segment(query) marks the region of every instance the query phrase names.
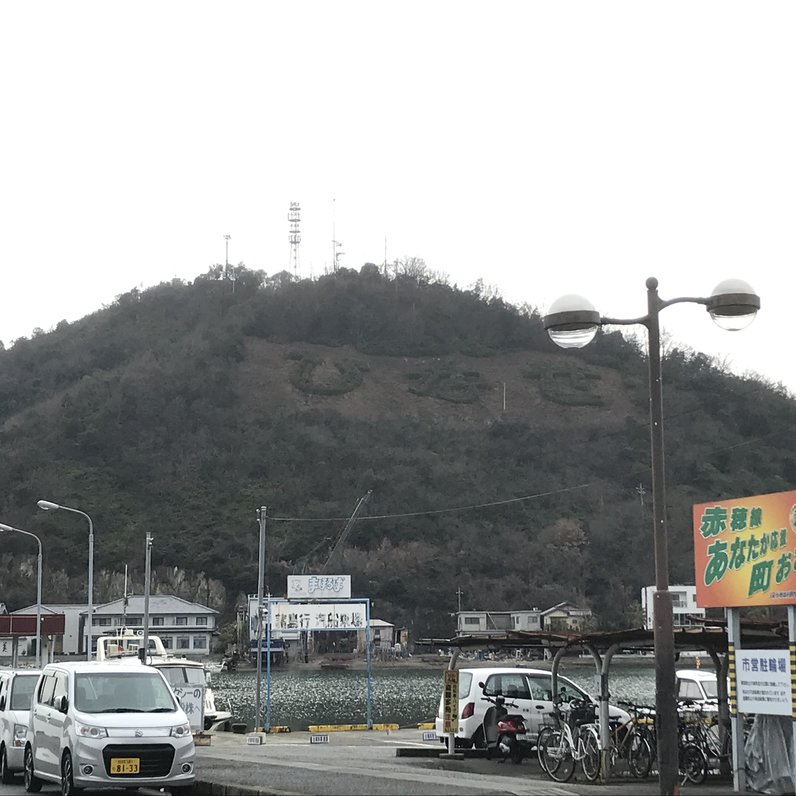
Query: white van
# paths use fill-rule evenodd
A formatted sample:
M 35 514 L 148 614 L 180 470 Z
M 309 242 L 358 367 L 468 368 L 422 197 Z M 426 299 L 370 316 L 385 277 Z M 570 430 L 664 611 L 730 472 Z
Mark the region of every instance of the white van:
M 9 784 L 14 781 L 14 775 L 23 771 L 23 760 L 32 696 L 40 674 L 39 669 L 9 669 L 0 671 L 0 783 Z
M 65 796 L 84 788 L 167 788 L 172 794 L 192 792 L 194 780 L 194 742 L 188 719 L 162 674 L 156 669 L 131 663 L 70 662 L 48 664 L 43 668 L 33 696 L 24 756 L 24 777 L 26 792 L 39 792 L 44 781 L 57 782 Z
M 508 711 L 522 714 L 527 730 L 529 743 L 535 745 L 539 731 L 544 724 L 549 722 L 553 710 L 552 687 L 552 673 L 548 670 L 519 667 L 485 667 L 459 669 L 459 685 L 458 730 L 455 737 L 455 746 L 484 748 L 483 718 L 490 704 L 483 696 L 506 696 Z M 584 690 L 566 677 L 559 675 L 557 679 L 559 694 L 562 700 L 581 699 L 596 705 L 596 701 Z M 444 696 L 443 692 L 435 724 L 437 735 L 444 744 L 448 736 L 443 733 L 443 718 Z M 623 710 L 611 705 L 608 712 L 612 719 L 629 720 L 629 715 Z M 514 703 L 516 708 L 510 707 L 508 703 Z M 478 683 L 484 683 L 483 691 Z

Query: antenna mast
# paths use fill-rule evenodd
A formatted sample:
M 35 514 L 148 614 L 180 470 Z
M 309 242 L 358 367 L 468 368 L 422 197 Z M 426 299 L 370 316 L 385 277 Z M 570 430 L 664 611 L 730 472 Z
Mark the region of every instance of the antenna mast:
M 300 204 L 297 202 L 290 202 L 288 217 L 290 228 L 289 234 L 290 250 L 290 265 L 292 269 L 294 277 L 298 279 L 299 264 L 299 245 L 301 240 L 300 229 Z
M 332 240 L 333 248 L 333 257 L 332 262 L 333 272 L 337 272 L 339 265 L 339 258 L 344 252 L 338 250 L 342 247 L 342 243 L 336 240 L 336 201 L 333 197 L 333 236 Z

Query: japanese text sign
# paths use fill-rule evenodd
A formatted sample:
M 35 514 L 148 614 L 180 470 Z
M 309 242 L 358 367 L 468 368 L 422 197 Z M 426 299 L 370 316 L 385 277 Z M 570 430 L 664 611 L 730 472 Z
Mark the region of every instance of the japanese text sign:
M 796 604 L 796 490 L 693 505 L 696 600 L 699 607 L 740 607 L 756 605 Z
M 443 733 L 456 733 L 458 729 L 459 693 L 459 674 L 458 670 L 444 670 L 443 729 Z
M 288 630 L 364 630 L 366 626 L 366 607 L 364 603 L 342 603 L 299 604 L 295 603 L 279 603 L 273 605 L 272 628 L 277 631 Z
M 736 651 L 737 691 L 739 712 L 746 713 L 792 716 L 792 708 L 789 650 L 752 650 L 742 649 Z
M 173 691 L 188 719 L 193 733 L 204 731 L 204 686 L 191 684 L 190 686 L 173 686 Z

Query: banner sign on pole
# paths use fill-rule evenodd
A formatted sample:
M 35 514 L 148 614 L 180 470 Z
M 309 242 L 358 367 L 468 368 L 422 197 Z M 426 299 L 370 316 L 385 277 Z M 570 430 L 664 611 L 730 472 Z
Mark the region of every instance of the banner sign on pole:
M 736 652 L 738 710 L 742 713 L 791 716 L 792 708 L 789 650 L 755 650 L 743 649 Z
M 451 733 L 455 734 L 458 730 L 459 688 L 459 671 L 454 669 L 445 669 L 444 674 L 443 705 L 443 733 Z
M 695 565 L 696 602 L 700 608 L 796 604 L 796 490 L 750 497 L 716 501 L 693 506 L 693 522 Z
M 287 598 L 291 600 L 297 600 L 336 599 L 336 600 L 351 599 L 351 575 L 287 575 Z
M 328 630 L 363 630 L 366 626 L 366 607 L 364 603 L 323 603 L 319 604 L 307 603 L 280 603 L 272 605 L 272 626 L 275 631 L 292 630 L 296 629 L 313 631 Z

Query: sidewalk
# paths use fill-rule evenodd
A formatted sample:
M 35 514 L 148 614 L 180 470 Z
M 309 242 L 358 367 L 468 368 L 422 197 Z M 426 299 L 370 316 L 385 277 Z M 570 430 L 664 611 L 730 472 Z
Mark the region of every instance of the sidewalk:
M 403 729 L 395 731 L 354 731 L 330 732 L 323 743 L 312 743 L 309 732 L 268 734 L 263 745 L 251 745 L 244 734 L 214 733 L 209 747 L 197 747 L 197 796 L 272 796 L 288 794 L 421 794 L 501 793 L 526 795 L 587 796 L 642 796 L 659 794 L 659 783 L 655 776 L 642 780 L 626 776 L 616 776 L 607 784 L 587 782 L 579 771 L 569 783 L 555 783 L 543 772 L 534 755 L 518 765 L 491 760 L 472 752 L 461 759 L 446 759 L 439 756 L 446 751 L 440 742 L 423 741 L 421 730 Z M 696 796 L 726 796 L 733 793 L 732 780 L 710 775 L 702 785 L 687 783 L 680 787 L 681 794 Z

